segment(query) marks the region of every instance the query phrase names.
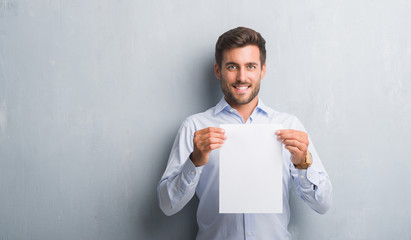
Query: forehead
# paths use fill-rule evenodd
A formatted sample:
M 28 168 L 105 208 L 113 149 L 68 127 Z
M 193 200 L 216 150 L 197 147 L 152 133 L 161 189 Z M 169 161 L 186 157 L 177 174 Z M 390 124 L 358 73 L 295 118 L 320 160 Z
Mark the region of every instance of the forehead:
M 241 64 L 253 62 L 259 64 L 260 64 L 261 60 L 260 59 L 260 51 L 258 47 L 254 45 L 247 45 L 247 46 L 225 50 L 223 54 L 223 65 L 226 63 L 231 62 L 239 64 Z

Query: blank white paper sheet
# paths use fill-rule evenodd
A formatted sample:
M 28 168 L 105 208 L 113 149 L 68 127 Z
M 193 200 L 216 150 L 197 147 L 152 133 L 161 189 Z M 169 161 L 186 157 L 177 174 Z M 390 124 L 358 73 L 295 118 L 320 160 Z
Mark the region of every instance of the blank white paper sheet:
M 283 127 L 279 124 L 223 124 L 219 126 L 225 130 L 227 138 L 220 150 L 219 195 L 219 213 L 282 213 L 282 143 L 277 138 L 275 131 Z

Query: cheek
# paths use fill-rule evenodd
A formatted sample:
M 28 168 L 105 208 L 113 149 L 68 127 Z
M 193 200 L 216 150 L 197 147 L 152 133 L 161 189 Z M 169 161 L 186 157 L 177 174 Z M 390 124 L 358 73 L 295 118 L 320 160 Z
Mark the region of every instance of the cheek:
M 255 73 L 257 74 L 253 74 L 252 78 L 254 82 L 259 82 L 260 81 L 262 76 L 261 73 Z
M 227 72 L 222 75 L 222 80 L 223 78 L 225 82 L 230 83 L 235 82 L 236 80 L 236 74 L 231 72 Z

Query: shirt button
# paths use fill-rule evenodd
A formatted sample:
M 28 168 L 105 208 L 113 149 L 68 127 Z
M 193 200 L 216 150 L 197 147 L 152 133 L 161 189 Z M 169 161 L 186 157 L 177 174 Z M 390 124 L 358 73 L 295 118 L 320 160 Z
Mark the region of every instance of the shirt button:
M 250 232 L 249 231 L 248 236 L 252 236 L 252 232 Z
M 307 177 L 310 178 L 311 178 L 311 174 L 308 174 Z
M 231 114 L 233 111 L 234 113 L 234 109 L 230 109 Z
M 303 180 L 304 176 L 305 175 L 300 175 L 300 179 L 301 177 Z
M 195 171 L 191 171 L 191 174 L 194 175 L 195 173 Z

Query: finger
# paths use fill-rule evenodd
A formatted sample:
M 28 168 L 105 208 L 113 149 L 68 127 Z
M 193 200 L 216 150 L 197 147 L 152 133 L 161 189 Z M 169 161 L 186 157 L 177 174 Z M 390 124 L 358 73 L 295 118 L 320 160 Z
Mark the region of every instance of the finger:
M 298 130 L 288 129 L 278 129 L 275 133 L 278 135 L 280 135 L 288 133 L 295 131 L 296 131 Z
M 224 142 L 224 140 L 219 138 L 209 138 L 202 141 L 200 141 L 197 143 L 197 147 L 200 149 L 205 150 L 203 151 L 208 151 L 211 144 L 212 145 L 217 144 L 221 144 L 221 146 Z
M 224 133 L 225 133 L 225 130 L 223 128 L 213 127 L 209 127 L 209 129 L 211 132 Z
M 195 135 L 195 139 L 196 139 L 200 141 L 204 141 L 211 138 L 218 138 L 223 140 L 227 138 L 226 137 L 225 133 L 215 132 L 203 132 L 203 133 Z
M 297 147 L 289 146 L 284 147 L 291 153 L 292 157 L 292 158 L 296 158 L 300 159 L 303 155 L 303 153 L 304 152 L 300 151 Z
M 205 135 L 200 135 L 195 138 L 194 141 L 195 142 L 209 142 L 207 143 L 217 140 L 222 141 L 226 140 L 226 136 L 225 135 L 217 134 L 203 134 Z
M 207 144 L 198 149 L 199 150 L 204 154 L 207 154 L 213 150 L 217 149 L 222 147 L 224 145 L 221 143 L 215 143 L 213 144 Z
M 225 130 L 221 128 L 213 127 L 207 127 L 209 128 L 205 128 L 197 131 L 198 134 L 203 134 L 212 132 L 219 133 L 225 133 Z
M 194 135 L 194 136 L 208 134 L 212 133 L 225 134 L 225 130 L 221 128 L 213 127 L 207 127 L 209 128 L 204 128 L 195 132 Z
M 214 150 L 222 147 L 224 145 L 222 144 L 211 144 L 210 146 L 210 150 Z
M 292 154 L 296 154 L 300 152 L 300 151 L 297 147 L 291 146 L 285 146 L 286 149 L 289 150 L 290 153 Z
M 302 143 L 297 140 L 284 140 L 283 142 L 285 146 L 297 147 L 300 151 L 306 151 L 307 147 L 308 146 L 304 143 Z
M 290 151 L 291 155 L 291 161 L 295 164 L 300 164 L 304 162 L 305 157 L 304 153 L 299 150 L 298 148 L 290 146 L 287 146 L 286 149 L 288 149 Z
M 283 130 L 279 130 L 275 133 L 277 134 L 279 138 L 284 139 L 295 139 L 300 138 L 300 136 L 305 134 L 305 133 L 300 131 L 289 129 L 285 129 Z
M 224 139 L 219 138 L 215 137 L 217 138 L 210 138 L 205 140 L 206 143 L 209 144 L 220 144 L 224 143 Z
M 288 139 L 293 140 L 297 140 L 301 142 L 308 142 L 308 135 L 304 132 L 296 130 L 288 129 L 284 130 L 279 130 L 275 133 L 278 135 L 278 139 L 281 140 Z

